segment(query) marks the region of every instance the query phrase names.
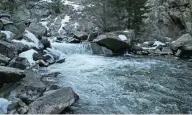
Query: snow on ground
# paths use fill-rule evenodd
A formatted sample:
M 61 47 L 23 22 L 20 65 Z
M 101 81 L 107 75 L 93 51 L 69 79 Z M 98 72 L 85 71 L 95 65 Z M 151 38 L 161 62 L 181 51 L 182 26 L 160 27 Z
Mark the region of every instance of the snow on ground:
M 156 42 L 152 45 L 157 46 L 161 45 L 164 46 L 165 44 L 159 41 L 154 41 Z
M 65 19 L 62 19 L 61 24 L 61 26 L 58 32 L 58 33 L 62 33 L 60 32 L 64 29 L 62 28 L 65 27 L 67 22 L 68 23 L 70 21 L 71 17 L 67 15 L 63 18 Z
M 40 22 L 48 31 L 49 29 L 49 27 L 47 26 L 49 22 L 47 21 L 42 21 Z
M 153 45 L 155 47 L 141 47 L 145 50 L 153 50 L 157 49 L 158 46 L 163 46 L 167 45 L 159 41 L 155 41 Z M 144 44 L 148 44 L 150 42 L 144 42 Z
M 39 48 L 40 45 L 39 42 L 40 44 L 39 40 L 34 34 L 27 30 L 25 30 L 25 32 L 24 36 L 28 38 L 27 39 L 17 40 L 13 40 L 11 41 L 16 42 L 23 43 L 25 45 L 29 46 L 31 48 L 32 47 Z
M 41 0 L 41 1 L 50 3 L 54 2 L 51 0 Z
M 20 55 L 19 53 L 19 57 L 21 57 L 26 58 L 29 62 L 31 66 L 35 65 L 36 62 L 33 60 L 33 55 L 34 53 L 38 53 L 38 52 L 32 49 L 21 53 Z
M 28 46 L 28 47 L 33 48 L 31 47 L 39 48 L 39 45 L 38 47 L 35 43 L 31 42 L 28 42 L 27 40 L 21 39 L 23 40 L 12 40 L 12 41 L 17 43 L 21 43 Z
M 12 39 L 15 34 L 9 31 L 1 31 L 2 34 L 3 32 L 6 36 L 6 39 L 10 39 L 8 40 Z
M 62 1 L 64 5 L 69 5 L 73 7 L 75 11 L 76 10 L 83 10 L 84 8 L 84 6 L 77 4 L 76 4 L 73 2 L 66 0 L 62 0 Z
M 7 114 L 7 108 L 9 104 L 10 106 L 11 102 L 6 99 L 2 98 L 0 98 L 0 114 Z
M 118 35 L 118 38 L 122 40 L 122 41 L 126 41 L 127 39 L 128 38 L 124 35 Z

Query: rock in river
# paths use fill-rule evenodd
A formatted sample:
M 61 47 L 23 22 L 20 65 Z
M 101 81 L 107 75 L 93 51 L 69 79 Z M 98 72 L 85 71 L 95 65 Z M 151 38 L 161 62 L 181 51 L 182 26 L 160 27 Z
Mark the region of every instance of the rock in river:
M 73 104 L 78 97 L 71 88 L 67 87 L 69 88 L 63 88 L 55 91 L 38 99 L 29 105 L 29 109 L 28 114 L 58 114 L 60 113 L 66 108 Z

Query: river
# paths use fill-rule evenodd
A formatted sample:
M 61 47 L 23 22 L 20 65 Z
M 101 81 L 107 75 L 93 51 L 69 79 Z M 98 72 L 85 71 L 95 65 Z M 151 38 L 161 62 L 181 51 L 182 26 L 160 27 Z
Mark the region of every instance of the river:
M 77 103 L 76 103 L 68 109 L 70 113 L 83 114 L 111 114 L 122 113 L 131 114 L 129 113 L 139 114 L 146 113 L 144 114 L 163 113 L 192 113 L 192 67 L 191 62 L 187 62 L 182 60 L 177 60 L 172 57 L 148 57 L 128 55 L 115 57 L 109 56 L 104 56 L 92 55 L 90 49 L 87 45 L 79 44 L 66 44 L 52 43 L 53 47 L 64 54 L 66 58 L 66 62 L 61 64 L 55 64 L 47 68 L 51 72 L 60 72 L 59 79 L 60 86 L 65 87 L 72 87 L 77 94 L 78 94 L 80 98 Z

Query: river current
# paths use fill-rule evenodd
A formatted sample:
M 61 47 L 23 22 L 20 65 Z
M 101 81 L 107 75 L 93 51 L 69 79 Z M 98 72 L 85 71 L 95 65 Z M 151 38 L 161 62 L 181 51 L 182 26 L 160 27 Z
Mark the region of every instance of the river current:
M 55 64 L 47 68 L 51 72 L 60 72 L 59 78 L 59 82 L 60 86 L 65 87 L 72 87 L 77 94 L 78 94 L 80 98 L 77 103 L 76 103 L 68 109 L 70 113 L 83 114 L 120 114 L 127 113 L 139 114 L 146 113 L 144 114 L 165 113 L 192 113 L 192 67 L 191 62 L 187 62 L 182 60 L 178 60 L 172 57 L 148 57 L 128 55 L 112 57 L 113 56 L 104 56 L 92 55 L 91 51 L 88 45 L 78 44 L 52 43 L 53 47 L 58 51 L 62 53 L 66 58 L 66 62 L 61 64 Z

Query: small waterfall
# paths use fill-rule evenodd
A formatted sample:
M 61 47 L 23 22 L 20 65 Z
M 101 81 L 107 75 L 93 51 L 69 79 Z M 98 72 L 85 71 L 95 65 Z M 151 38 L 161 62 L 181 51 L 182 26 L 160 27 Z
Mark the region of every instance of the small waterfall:
M 60 51 L 66 55 L 77 54 L 92 54 L 92 51 L 89 43 L 76 44 L 64 43 L 58 43 L 54 42 L 56 43 L 52 43 L 52 47 L 55 48 L 55 49 Z

